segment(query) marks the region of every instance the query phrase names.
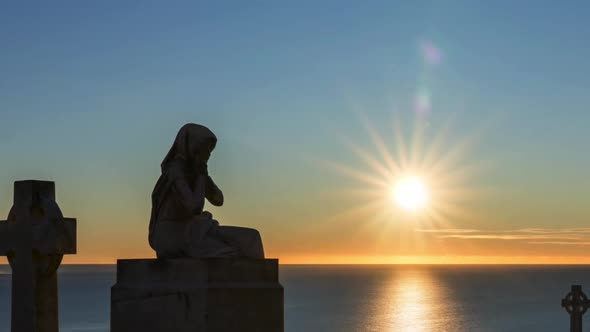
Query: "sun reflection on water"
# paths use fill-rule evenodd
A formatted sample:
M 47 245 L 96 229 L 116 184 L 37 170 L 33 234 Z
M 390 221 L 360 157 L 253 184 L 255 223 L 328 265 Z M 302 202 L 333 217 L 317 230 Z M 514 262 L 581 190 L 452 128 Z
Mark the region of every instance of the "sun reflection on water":
M 462 319 L 458 315 L 452 296 L 446 289 L 444 285 L 437 281 L 427 269 L 399 268 L 394 274 L 383 286 L 380 292 L 381 296 L 376 297 L 373 308 L 365 324 L 366 331 L 411 332 L 452 331 L 461 331 Z

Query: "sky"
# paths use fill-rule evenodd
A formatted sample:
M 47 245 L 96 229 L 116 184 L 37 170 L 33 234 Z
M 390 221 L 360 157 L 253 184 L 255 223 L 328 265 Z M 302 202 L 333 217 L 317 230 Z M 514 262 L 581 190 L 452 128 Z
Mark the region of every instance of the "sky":
M 227 197 L 224 207 L 206 206 L 222 224 L 259 228 L 267 255 L 286 263 L 590 263 L 590 204 L 590 178 L 588 87 L 590 83 L 589 2 L 538 1 L 405 1 L 219 1 L 57 1 L 5 1 L 0 6 L 0 217 L 7 214 L 12 204 L 13 182 L 24 178 L 56 181 L 57 200 L 64 214 L 78 219 L 78 255 L 66 256 L 64 263 L 114 263 L 117 258 L 154 257 L 147 241 L 151 191 L 160 173 L 159 165 L 183 123 L 194 122 L 209 126 L 219 139 L 208 170 Z M 396 181 L 410 174 L 421 178 L 431 194 L 425 211 L 403 211 L 390 196 Z

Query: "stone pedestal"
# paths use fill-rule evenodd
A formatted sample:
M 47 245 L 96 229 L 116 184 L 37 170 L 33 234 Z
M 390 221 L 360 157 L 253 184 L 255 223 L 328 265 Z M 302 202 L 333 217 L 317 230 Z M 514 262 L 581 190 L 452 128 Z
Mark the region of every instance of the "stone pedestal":
M 164 331 L 169 332 L 284 332 L 283 288 L 278 281 L 278 259 L 216 258 L 214 259 L 147 259 L 117 260 L 117 282 L 111 289 L 111 332 L 137 331 L 146 332 Z

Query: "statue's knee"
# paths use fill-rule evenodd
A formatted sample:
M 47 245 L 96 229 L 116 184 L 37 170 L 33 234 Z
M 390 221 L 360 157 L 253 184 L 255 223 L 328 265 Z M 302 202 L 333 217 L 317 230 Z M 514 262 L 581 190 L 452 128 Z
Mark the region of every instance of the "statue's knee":
M 252 238 L 256 240 L 261 242 L 261 236 L 258 230 L 254 229 L 251 229 L 251 234 Z

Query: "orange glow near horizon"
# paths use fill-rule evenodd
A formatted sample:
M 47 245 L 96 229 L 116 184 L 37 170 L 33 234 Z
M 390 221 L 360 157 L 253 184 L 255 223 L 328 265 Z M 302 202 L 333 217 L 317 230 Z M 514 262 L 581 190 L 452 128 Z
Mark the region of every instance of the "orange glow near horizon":
M 590 264 L 590 256 L 286 256 L 280 258 L 280 264 L 306 264 L 327 265 L 331 264 L 352 265 L 454 265 L 503 265 L 507 264 L 528 265 L 583 265 Z
M 278 258 L 281 265 L 586 265 L 590 264 L 590 256 L 333 256 L 329 255 L 323 256 L 318 255 L 302 256 L 281 256 L 269 255 L 268 259 Z M 117 258 L 104 257 L 100 257 L 89 259 L 77 259 L 76 256 L 65 256 L 62 264 L 116 264 Z M 131 259 L 154 258 L 154 256 L 130 256 L 118 257 L 121 259 Z M 0 258 L 0 265 L 7 264 L 6 257 Z
M 401 129 L 394 130 L 395 139 L 383 138 L 365 119 L 364 123 L 371 140 L 369 148 L 358 146 L 358 141 L 348 140 L 351 153 L 362 162 L 354 168 L 345 162 L 338 163 L 315 159 L 330 168 L 332 179 L 315 187 L 304 181 L 283 197 L 269 189 L 261 199 L 237 185 L 228 190 L 236 199 L 223 208 L 207 207 L 222 224 L 256 228 L 261 232 L 267 256 L 279 258 L 281 264 L 565 264 L 590 264 L 590 256 L 581 255 L 590 244 L 590 228 L 584 228 L 581 219 L 557 228 L 549 222 L 552 215 L 540 210 L 538 205 L 507 195 L 492 196 L 481 188 L 477 180 L 481 165 L 465 158 L 472 139 L 449 140 L 450 128 L 425 136 L 423 125 L 417 125 L 408 141 Z M 150 185 L 136 192 L 116 191 L 116 194 L 91 196 L 75 195 L 76 191 L 62 190 L 59 202 L 68 216 L 78 217 L 78 255 L 65 255 L 63 264 L 114 264 L 118 258 L 133 259 L 156 257 L 147 242 L 147 225 L 150 210 L 149 191 Z M 119 205 L 100 203 L 110 209 L 95 209 L 92 201 L 115 197 Z M 1 210 L 9 210 L 5 199 Z M 486 201 L 479 200 L 481 194 L 486 194 Z M 566 210 L 573 216 L 580 211 Z M 6 264 L 6 258 L 0 258 L 0 264 Z

